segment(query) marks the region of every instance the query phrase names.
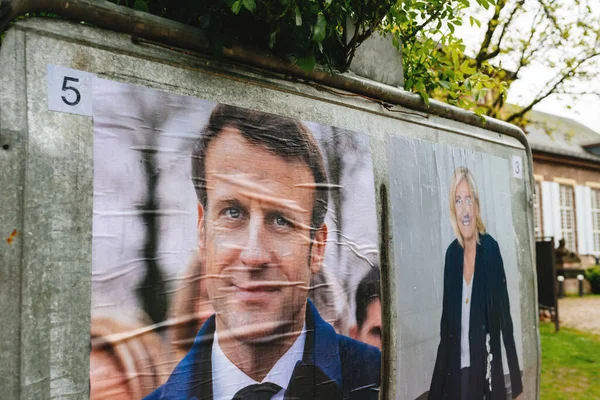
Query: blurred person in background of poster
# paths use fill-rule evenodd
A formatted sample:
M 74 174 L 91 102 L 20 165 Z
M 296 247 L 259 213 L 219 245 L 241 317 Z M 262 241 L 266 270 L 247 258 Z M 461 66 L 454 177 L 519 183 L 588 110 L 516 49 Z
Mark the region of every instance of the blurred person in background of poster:
M 168 337 L 174 351 L 174 356 L 177 364 L 184 357 L 191 348 L 195 338 L 200 328 L 208 318 L 214 314 L 212 303 L 208 297 L 205 280 L 206 274 L 201 260 L 196 256 L 190 262 L 181 279 L 182 283 L 174 295 L 170 312 L 170 324 L 168 332 Z
M 90 400 L 136 400 L 148 395 L 154 388 L 165 382 L 169 372 L 165 349 L 159 336 L 151 328 L 138 322 L 137 319 L 148 320 L 144 315 L 130 321 L 123 321 L 105 316 L 93 316 L 91 324 L 90 383 Z
M 443 307 L 441 322 L 440 340 L 428 400 L 446 399 L 467 400 L 505 400 L 506 394 L 501 347 L 501 336 L 504 342 L 510 374 L 512 397 L 522 399 L 522 383 L 514 338 L 504 266 L 498 243 L 486 230 L 480 212 L 480 198 L 471 171 L 464 167 L 459 167 L 454 172 L 450 189 L 449 203 L 451 223 L 457 238 L 448 247 L 445 257 Z
M 310 279 L 321 270 L 328 231 L 324 219 L 327 208 L 327 178 L 320 150 L 310 131 L 297 120 L 219 104 L 213 111 L 192 155 L 192 175 L 199 203 L 198 259 L 207 271 L 202 280 L 215 313 L 202 326 L 189 352 L 174 370 L 167 382 L 150 395 L 148 399 L 251 399 L 316 398 L 339 399 L 377 399 L 379 394 L 380 370 L 380 351 L 375 348 L 338 334 L 331 325 L 324 321 L 308 296 Z
M 355 339 L 379 348 L 381 351 L 382 345 L 382 327 L 380 277 L 379 267 L 375 266 L 367 273 L 358 285 L 355 297 L 356 301 L 356 324 L 350 328 L 350 336 Z

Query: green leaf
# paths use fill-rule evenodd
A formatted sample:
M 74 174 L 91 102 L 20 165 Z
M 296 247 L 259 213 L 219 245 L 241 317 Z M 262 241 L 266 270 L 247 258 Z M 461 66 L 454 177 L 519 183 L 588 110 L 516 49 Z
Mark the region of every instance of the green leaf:
M 319 13 L 316 23 L 313 27 L 313 40 L 319 43 L 323 41 L 325 37 L 326 31 L 326 20 L 323 14 Z
M 424 100 L 425 104 L 429 106 L 430 102 L 430 97 L 426 91 L 424 90 L 418 90 L 417 92 L 421 97 Z
M 135 0 L 133 9 L 149 13 L 149 9 L 147 4 L 145 0 Z
M 251 12 L 254 13 L 256 9 L 256 5 L 255 0 L 242 0 L 243 2 L 244 7 Z
M 295 14 L 296 26 L 301 26 L 302 24 L 302 16 L 298 7 L 297 5 L 295 9 Z
M 231 9 L 234 14 L 238 14 L 240 12 L 242 5 L 242 1 L 240 0 L 236 0 L 231 7 Z
M 455 71 L 459 69 L 459 59 L 457 50 L 452 52 L 452 58 Z
M 472 67 L 469 67 L 469 61 L 467 60 L 465 60 L 461 65 L 459 70 L 465 74 L 467 75 L 471 75 L 475 73 L 476 71 L 476 69 Z
M 474 111 L 477 115 L 482 116 L 485 114 L 487 108 L 479 106 L 481 107 L 475 107 Z
M 277 31 L 275 31 L 270 34 L 269 43 L 269 48 L 273 48 L 274 45 L 276 41 Z
M 477 19 L 472 16 L 469 16 L 470 26 L 477 25 L 479 27 L 481 27 L 481 22 Z
M 486 0 L 477 0 L 477 3 L 483 7 L 483 8 L 487 10 L 489 8 L 490 4 L 491 3 Z
M 302 69 L 307 72 L 310 72 L 315 68 L 316 64 L 316 60 L 314 55 L 309 55 L 309 56 L 302 58 L 300 58 L 296 59 L 296 64 Z
M 444 88 L 445 89 L 450 90 L 451 88 L 451 84 L 450 82 L 441 80 L 442 81 L 439 81 L 440 86 Z

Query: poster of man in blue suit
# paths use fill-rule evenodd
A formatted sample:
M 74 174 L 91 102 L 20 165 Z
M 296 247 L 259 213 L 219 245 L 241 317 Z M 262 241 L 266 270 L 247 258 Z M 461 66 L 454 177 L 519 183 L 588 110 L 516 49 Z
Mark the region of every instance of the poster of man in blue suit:
M 347 175 L 366 170 L 372 178 L 371 166 L 356 168 L 363 154 L 352 134 L 282 116 L 228 105 L 159 93 L 158 103 L 185 111 L 187 116 L 200 115 L 195 110 L 209 110 L 197 135 L 187 135 L 179 147 L 188 149 L 174 158 L 174 135 L 166 127 L 151 127 L 153 132 L 171 141 L 169 146 L 138 146 L 157 168 L 155 203 L 185 197 L 189 186 L 193 191 L 197 211 L 195 248 L 188 267 L 171 273 L 159 264 L 160 280 L 147 274 L 132 294 L 138 298 L 136 316 L 148 314 L 130 325 L 117 321 L 131 295 L 123 296 L 122 304 L 112 306 L 98 300 L 111 291 L 97 291 L 92 314 L 91 397 L 99 399 L 110 393 L 111 398 L 161 400 L 284 399 L 378 399 L 381 376 L 381 305 L 372 317 L 373 299 L 359 299 L 358 283 L 378 269 L 376 246 L 346 236 L 353 224 L 346 216 L 353 211 L 339 212 L 351 187 L 339 166 L 345 162 Z M 154 212 L 161 218 L 141 226 L 148 231 L 153 228 L 166 239 L 182 229 L 169 221 L 179 218 L 185 224 L 190 224 L 187 199 L 165 211 L 158 206 Z M 115 136 L 115 113 L 108 112 L 97 107 L 98 152 Z M 357 333 L 366 320 L 378 320 L 376 347 Z M 190 173 L 185 187 L 167 175 L 183 160 L 181 170 Z M 98 257 L 94 283 L 108 287 L 121 278 L 109 280 L 99 266 L 103 263 Z M 356 269 L 343 257 L 331 257 L 341 249 L 353 254 L 366 266 Z M 146 257 L 146 265 L 163 263 L 170 251 L 162 250 L 159 257 Z M 98 217 L 94 239 L 100 246 L 107 235 L 101 234 L 102 222 Z M 194 333 L 180 339 L 177 329 L 184 326 Z M 133 93 L 144 98 L 153 90 L 134 88 Z M 363 196 L 373 200 L 365 215 L 374 213 L 374 192 Z M 337 146 L 354 143 L 345 156 Z M 175 123 L 198 121 L 175 115 Z M 169 157 L 169 168 L 161 167 L 160 157 Z M 368 233 L 376 238 L 376 226 L 371 225 Z M 191 305 L 188 311 L 179 312 L 180 305 Z M 112 214 L 97 210 L 97 215 L 106 217 Z M 168 305 L 162 315 L 157 309 L 164 304 Z M 171 190 L 161 190 L 159 185 L 171 185 Z M 123 89 L 108 82 L 104 87 Z M 153 105 L 159 114 L 166 108 Z M 96 190 L 98 196 L 112 192 Z M 96 164 L 100 175 L 104 166 Z M 177 206 L 186 212 L 174 212 Z M 355 226 L 362 220 L 356 215 Z M 375 248 L 367 255 L 360 253 Z M 125 286 L 122 279 L 118 291 Z
M 208 319 L 198 334 L 190 351 L 175 369 L 167 382 L 150 395 L 147 399 L 214 398 L 251 399 L 348 399 L 378 399 L 380 350 L 336 333 L 332 326 L 326 323 L 308 298 L 310 277 L 321 269 L 328 232 L 324 219 L 327 205 L 327 176 L 319 147 L 306 127 L 295 120 L 225 105 L 217 105 L 192 154 L 192 175 L 200 205 L 199 254 L 205 266 L 208 294 L 216 313 Z

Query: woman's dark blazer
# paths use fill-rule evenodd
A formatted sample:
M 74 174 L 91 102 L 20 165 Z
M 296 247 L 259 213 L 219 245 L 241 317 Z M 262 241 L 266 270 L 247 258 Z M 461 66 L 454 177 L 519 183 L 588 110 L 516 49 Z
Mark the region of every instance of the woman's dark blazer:
M 508 360 L 513 398 L 522 393 L 522 383 L 514 339 L 504 267 L 498 244 L 489 234 L 480 234 L 476 252 L 475 268 L 472 286 L 469 336 L 470 350 L 470 366 L 469 399 L 481 400 L 485 393 L 487 399 L 504 400 L 506 396 L 501 350 L 501 331 Z M 441 322 L 441 339 L 439 345 L 428 400 L 446 399 L 461 399 L 461 323 L 464 249 L 455 239 L 447 249 L 445 260 L 443 306 Z M 491 363 L 492 379 L 491 392 L 486 377 L 486 333 L 490 333 L 490 347 L 493 358 Z

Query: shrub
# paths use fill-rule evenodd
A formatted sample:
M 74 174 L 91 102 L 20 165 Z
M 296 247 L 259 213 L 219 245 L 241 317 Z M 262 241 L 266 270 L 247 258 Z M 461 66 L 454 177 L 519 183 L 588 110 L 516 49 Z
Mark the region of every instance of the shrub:
M 590 282 L 592 288 L 592 292 L 596 294 L 600 294 L 600 266 L 596 266 L 588 269 L 585 271 L 585 275 L 586 279 Z
M 364 1 L 342 0 L 153 0 L 111 0 L 113 2 L 194 26 L 202 30 L 216 52 L 229 47 L 237 41 L 253 48 L 263 49 L 285 58 L 291 58 L 301 67 L 307 70 L 312 70 L 317 62 L 341 70 L 347 70 L 358 46 L 374 32 L 383 30 L 382 22 L 394 7 L 396 2 L 391 0 L 374 0 Z M 351 38 L 346 38 L 346 18 L 355 18 L 361 29 Z M 435 12 L 436 18 L 442 10 L 442 5 L 426 8 L 424 2 L 419 2 L 424 13 Z M 456 0 L 452 0 L 453 5 L 461 4 Z M 447 0 L 435 0 L 439 2 L 447 3 Z M 418 14 L 418 8 L 415 12 L 415 19 Z

